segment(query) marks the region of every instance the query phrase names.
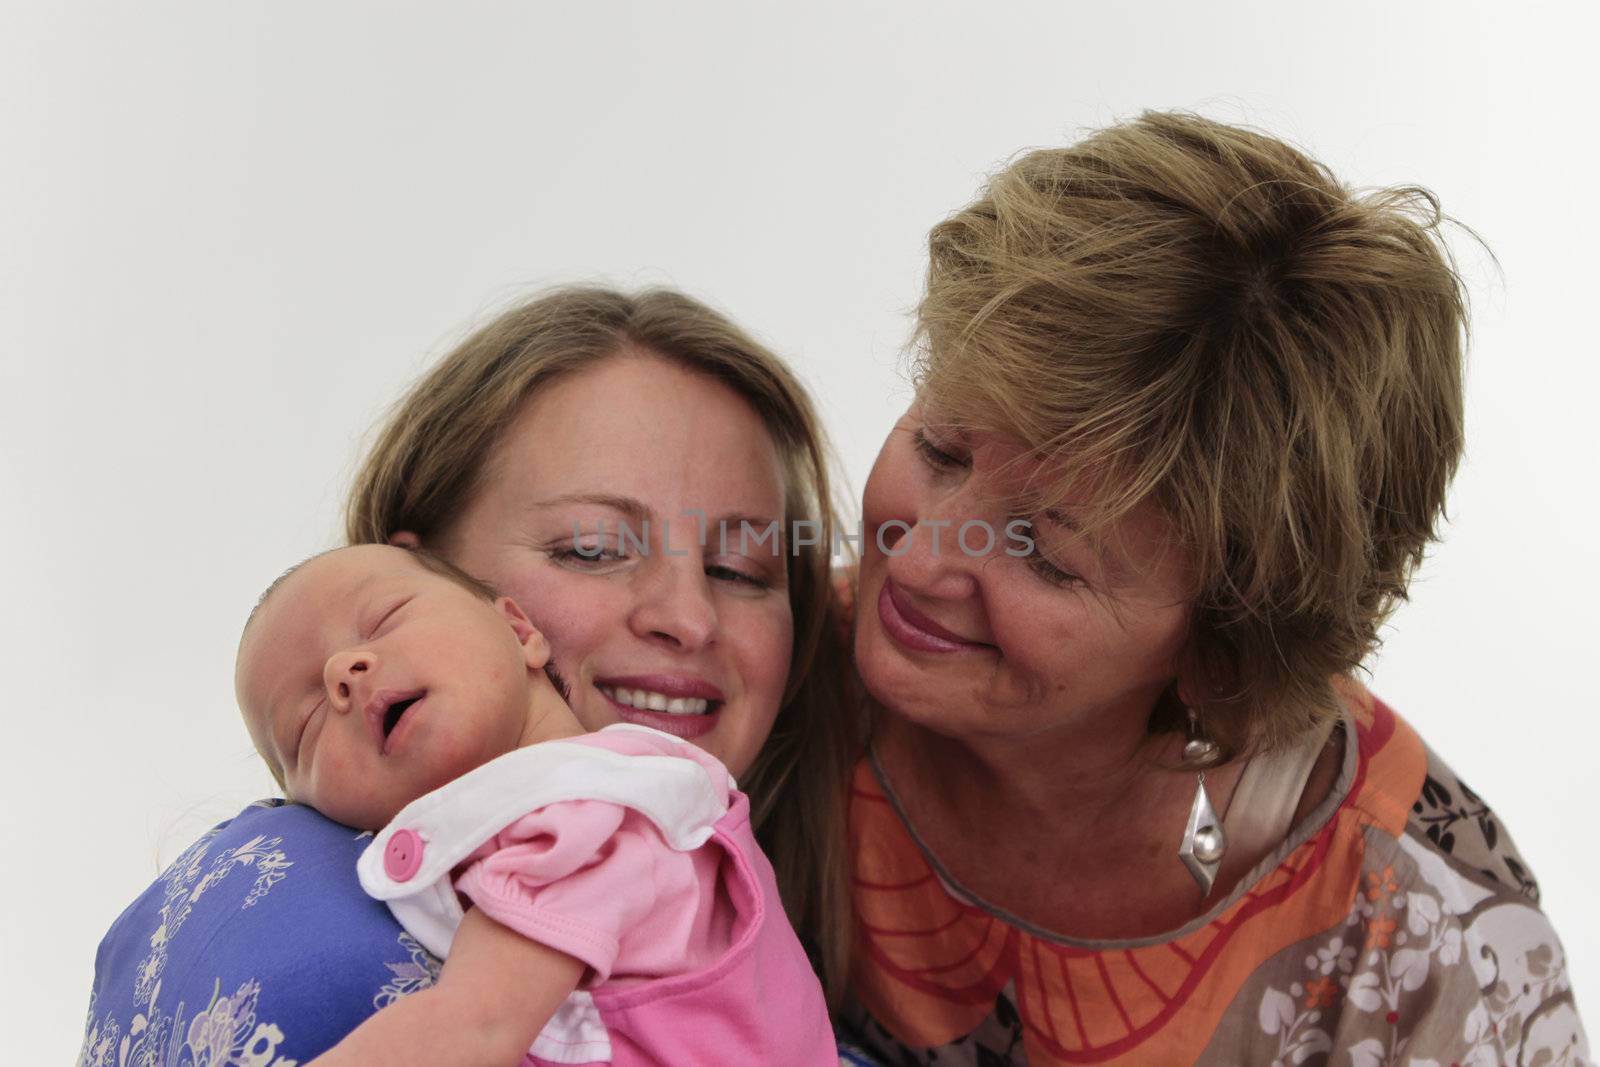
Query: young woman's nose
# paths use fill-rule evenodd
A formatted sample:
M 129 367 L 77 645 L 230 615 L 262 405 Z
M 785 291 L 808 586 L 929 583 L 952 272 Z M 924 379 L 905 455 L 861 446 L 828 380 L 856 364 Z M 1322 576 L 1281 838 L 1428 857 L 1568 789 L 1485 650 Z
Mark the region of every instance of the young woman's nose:
M 375 656 L 367 650 L 344 650 L 329 657 L 325 663 L 323 675 L 325 689 L 331 706 L 338 712 L 342 713 L 362 705 L 370 685 L 371 670 L 375 665 Z
M 667 644 L 679 650 L 696 651 L 715 641 L 719 625 L 716 605 L 698 553 L 680 557 L 657 553 L 635 575 L 633 585 L 637 597 L 630 616 L 630 628 L 638 637 Z

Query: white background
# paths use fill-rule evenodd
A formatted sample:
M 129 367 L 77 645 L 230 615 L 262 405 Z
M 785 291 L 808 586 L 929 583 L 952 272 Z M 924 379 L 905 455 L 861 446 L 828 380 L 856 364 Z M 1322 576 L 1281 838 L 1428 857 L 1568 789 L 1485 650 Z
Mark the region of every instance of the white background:
M 983 175 L 1021 147 L 1058 144 L 1147 107 L 1181 107 L 1264 127 L 1304 145 L 1356 185 L 1422 181 L 1491 245 L 1500 266 L 1458 241 L 1476 309 L 1467 462 L 1452 494 L 1452 524 L 1392 628 L 1373 683 L 1499 812 L 1541 880 L 1591 1027 L 1600 1027 L 1600 916 L 1596 915 L 1594 620 L 1597 599 L 1592 398 L 1600 381 L 1588 321 L 1596 298 L 1592 32 L 1564 8 L 1452 3 L 836 4 L 144 3 L 6 6 L 0 32 L 0 461 L 4 770 L 0 777 L 0 989 L 8 1063 L 68 1063 L 78 1046 L 97 939 L 120 910 L 195 834 L 270 788 L 232 708 L 231 665 L 237 628 L 261 586 L 287 564 L 337 539 L 339 504 L 366 434 L 406 383 L 484 315 L 534 287 L 573 279 L 679 286 L 716 303 L 792 359 L 818 394 L 856 490 L 907 392 L 898 368 L 930 224 L 971 197 Z

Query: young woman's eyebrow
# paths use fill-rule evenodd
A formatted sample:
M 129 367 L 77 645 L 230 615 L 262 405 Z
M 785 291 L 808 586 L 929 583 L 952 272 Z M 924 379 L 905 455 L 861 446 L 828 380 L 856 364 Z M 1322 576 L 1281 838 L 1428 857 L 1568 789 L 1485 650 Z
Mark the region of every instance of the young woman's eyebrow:
M 782 554 L 788 540 L 788 531 L 777 517 L 734 512 L 705 520 L 702 547 L 715 547 L 718 552 L 742 545 L 770 546 L 774 554 Z M 687 520 L 699 524 L 701 515 L 687 515 Z M 821 527 L 817 526 L 811 535 L 820 536 Z M 775 529 L 776 537 L 769 532 Z
M 643 503 L 634 498 L 618 495 L 598 493 L 574 493 L 564 494 L 530 503 L 530 509 L 540 509 L 570 504 L 585 504 L 601 506 L 618 512 L 632 523 L 641 523 L 648 519 L 650 511 Z

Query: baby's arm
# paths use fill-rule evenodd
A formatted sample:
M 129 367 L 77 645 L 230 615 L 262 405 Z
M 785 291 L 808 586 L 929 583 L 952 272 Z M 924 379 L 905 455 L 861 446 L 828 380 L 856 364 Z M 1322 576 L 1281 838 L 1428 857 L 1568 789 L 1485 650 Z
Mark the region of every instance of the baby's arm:
M 571 956 L 524 937 L 474 909 L 469 909 L 457 929 L 437 984 L 405 997 L 376 1013 L 330 1051 L 312 1061 L 308 1067 L 365 1067 L 375 1064 L 433 1067 L 505 1067 L 519 1063 L 541 1030 L 582 978 L 586 964 Z

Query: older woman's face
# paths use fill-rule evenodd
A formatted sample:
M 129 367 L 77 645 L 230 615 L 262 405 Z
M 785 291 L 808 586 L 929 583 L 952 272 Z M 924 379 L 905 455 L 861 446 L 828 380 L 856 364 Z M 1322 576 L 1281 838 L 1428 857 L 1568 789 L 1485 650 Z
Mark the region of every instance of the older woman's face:
M 570 684 L 572 710 L 589 731 L 620 721 L 644 724 L 690 739 L 721 759 L 736 776 L 747 770 L 773 725 L 787 679 L 793 630 L 783 550 L 772 540 L 739 542 L 740 519 L 762 531 L 770 521 L 783 525 L 784 484 L 779 456 L 757 415 L 741 397 L 715 380 L 645 352 L 629 350 L 541 389 L 525 406 L 489 458 L 482 484 L 458 522 L 434 548 L 516 601 L 550 642 L 553 664 Z M 733 531 L 725 546 L 718 534 L 720 519 Z
M 856 664 L 869 690 L 886 707 L 935 731 L 958 738 L 1024 739 L 1061 727 L 1113 721 L 1107 716 L 1146 716 L 1171 680 L 1186 632 L 1185 563 L 1180 552 L 1162 552 L 1163 521 L 1154 510 L 1139 510 L 1112 529 L 1100 551 L 1072 533 L 1070 506 L 1052 518 L 1016 515 L 1009 507 L 1032 478 L 1049 474 L 1016 443 L 992 434 L 962 434 L 926 420 L 916 404 L 890 433 L 870 476 L 863 501 L 865 532 L 857 615 Z M 1034 550 L 1025 556 L 1021 537 L 1007 537 L 1007 525 L 1020 518 L 1030 519 Z M 964 546 L 959 531 L 970 521 L 985 524 L 996 536 L 988 553 L 983 525 L 969 525 Z

